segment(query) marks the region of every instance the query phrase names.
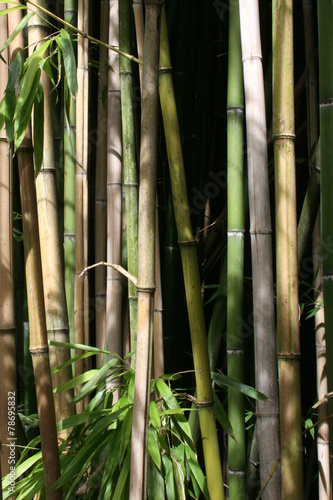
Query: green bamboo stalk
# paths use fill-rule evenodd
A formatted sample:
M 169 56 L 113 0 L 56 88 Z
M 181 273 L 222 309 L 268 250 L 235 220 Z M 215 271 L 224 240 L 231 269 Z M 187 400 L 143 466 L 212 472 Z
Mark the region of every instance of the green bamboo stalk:
M 107 216 L 107 190 L 106 186 L 107 174 L 107 129 L 106 125 L 107 121 L 107 79 L 108 71 L 107 67 L 108 51 L 105 47 L 100 47 L 99 58 L 98 102 L 97 131 L 98 143 L 97 147 L 96 170 L 95 205 L 95 258 L 96 262 L 106 261 L 106 238 Z M 104 266 L 98 266 L 95 271 L 95 293 L 96 315 L 96 346 L 105 350 L 106 330 L 106 270 Z M 100 37 L 105 43 L 108 39 L 109 21 L 109 4 L 108 0 L 101 1 L 100 26 Z M 97 365 L 100 367 L 102 363 L 102 355 L 97 355 Z
M 25 138 L 17 152 L 19 172 L 25 259 L 30 331 L 30 351 L 32 358 L 35 377 L 37 403 L 43 460 L 44 480 L 47 500 L 57 500 L 62 498 L 61 489 L 49 492 L 50 488 L 60 476 L 60 468 L 54 403 L 51 378 L 47 337 L 40 251 L 38 233 L 38 226 L 36 196 L 31 136 L 28 128 Z
M 186 184 L 178 122 L 173 90 L 169 49 L 165 12 L 163 8 L 162 15 L 160 62 L 160 78 L 159 82 L 161 106 L 166 139 L 178 236 L 181 252 L 190 325 L 193 356 L 195 371 L 200 424 L 208 486 L 211 499 L 224 499 L 224 492 L 220 457 L 213 406 L 213 398 L 204 318 L 198 264 L 195 243 L 192 232 L 186 188 Z
M 277 374 L 273 278 L 272 238 L 267 151 L 266 120 L 259 12 L 259 2 L 248 2 L 240 0 L 240 17 L 245 96 L 248 162 L 248 180 L 250 219 L 251 249 L 253 284 L 253 300 L 256 388 L 268 397 L 267 401 L 257 401 L 256 406 L 259 449 L 261 486 L 263 486 L 280 456 L 279 429 L 278 412 L 279 408 Z M 281 489 L 279 472 L 277 469 L 265 488 L 263 495 L 263 499 L 280 498 Z
M 126 202 L 126 223 L 127 245 L 127 254 L 128 270 L 132 275 L 137 276 L 138 240 L 138 221 L 137 172 L 135 142 L 134 117 L 133 111 L 132 88 L 132 66 L 130 61 L 122 56 L 120 56 L 121 109 L 122 111 L 122 133 L 123 155 L 124 183 Z M 131 48 L 131 22 L 130 12 L 131 5 L 130 0 L 120 0 L 119 5 L 119 38 L 120 50 L 126 52 L 130 52 Z M 131 351 L 136 351 L 137 321 L 137 311 L 138 305 L 136 288 L 133 283 L 129 281 L 128 288 L 129 302 Z M 132 357 L 132 366 L 135 367 L 135 356 Z
M 297 238 L 295 160 L 293 53 L 293 0 L 275 1 L 273 3 L 273 129 L 275 172 L 276 214 L 277 318 L 277 345 L 279 372 L 280 406 L 282 493 L 283 498 L 303 499 L 303 462 L 301 422 L 300 365 L 300 353 L 297 260 Z
M 9 144 L 3 128 L 0 132 L 0 202 L 1 212 L 0 235 L 0 355 L 0 378 L 1 382 L 0 393 L 0 441 L 2 445 L 0 451 L 0 464 L 1 472 L 0 477 L 6 476 L 10 471 L 10 466 L 15 464 L 10 460 L 11 456 L 9 445 L 11 433 L 8 428 L 9 421 L 13 421 L 13 427 L 15 428 L 17 406 L 18 402 L 16 374 L 15 316 L 14 299 L 13 239 L 13 224 L 12 217 L 13 207 L 12 198 L 13 192 L 12 165 Z M 0 99 L 3 97 L 8 77 L 8 69 L 6 63 L 0 62 Z M 6 42 L 8 34 L 6 16 L 2 15 L 0 19 L 0 46 Z M 4 61 L 8 63 L 8 49 L 2 53 Z M 6 4 L 0 4 L 0 11 L 6 9 Z M 9 413 L 9 409 L 15 413 Z M 15 441 L 18 435 L 14 435 Z
M 114 264 L 121 264 L 122 236 L 122 156 L 121 133 L 121 107 L 119 61 L 119 54 L 109 51 L 108 91 L 108 119 L 107 142 L 107 262 Z M 122 356 L 123 348 L 122 323 L 122 277 L 115 269 L 108 267 L 107 272 L 107 299 L 106 322 L 106 341 L 107 349 Z M 109 44 L 119 48 L 119 0 L 109 0 Z M 120 397 L 120 387 L 114 391 L 114 401 Z M 113 380 L 109 388 L 119 386 L 119 380 Z
M 228 144 L 227 151 L 228 173 L 228 212 L 227 271 L 227 356 L 228 376 L 240 382 L 244 382 L 244 339 L 242 333 L 243 299 L 244 243 L 244 210 L 243 201 L 244 197 L 243 178 L 243 119 L 244 115 L 243 98 L 243 84 L 240 31 L 239 10 L 238 1 L 230 5 L 229 16 L 229 42 L 228 75 L 227 120 L 227 132 Z M 234 437 L 228 437 L 229 483 L 229 496 L 231 500 L 245 498 L 246 490 L 246 454 L 244 396 L 238 391 L 228 389 L 228 416 L 234 432 Z
M 148 412 L 150 397 L 150 387 L 151 365 L 153 330 L 153 317 L 155 282 L 155 214 L 158 138 L 158 77 L 159 33 L 160 15 L 162 3 L 154 0 L 146 0 L 146 22 L 144 50 L 141 129 L 140 168 L 139 201 L 138 252 L 138 321 L 136 363 L 131 450 L 130 493 L 131 500 L 140 500 L 146 497 L 147 469 L 148 424 Z
M 144 52 L 144 19 L 143 4 L 142 0 L 133 0 L 133 8 L 135 23 L 137 46 L 138 58 L 143 62 Z M 143 68 L 141 64 L 139 67 L 140 85 L 142 91 L 143 77 Z
M 82 278 L 80 276 L 81 272 L 87 267 L 88 253 L 88 182 L 87 178 L 88 162 L 88 114 L 89 92 L 88 55 L 88 40 L 79 36 L 78 43 L 78 60 L 77 75 L 78 85 L 76 115 L 76 162 L 75 185 L 75 309 L 75 338 L 77 343 L 89 345 L 89 314 L 88 291 L 88 275 L 85 271 Z M 88 32 L 89 4 L 88 0 L 81 0 L 78 5 L 78 26 L 81 31 Z M 76 363 L 75 374 L 80 375 L 85 371 L 87 366 L 83 359 Z M 84 408 L 84 403 L 82 400 L 76 407 L 79 412 Z
M 69 333 L 71 342 L 75 342 L 74 296 L 75 285 L 75 180 L 76 164 L 75 160 L 76 150 L 76 100 L 71 96 L 65 83 L 66 98 L 69 102 L 67 107 L 64 105 L 64 129 L 63 133 L 64 155 L 64 271 L 66 300 L 69 323 Z M 77 22 L 77 0 L 65 0 L 64 5 L 64 19 L 68 22 L 75 26 Z M 75 367 L 73 364 L 73 369 L 75 372 Z
M 62 263 L 58 222 L 58 218 L 55 163 L 53 137 L 54 139 L 53 124 L 54 107 L 52 100 L 50 81 L 46 73 L 42 72 L 41 80 L 43 85 L 44 95 L 44 137 L 43 160 L 42 166 L 36 181 L 37 202 L 38 212 L 43 279 L 44 298 L 46 313 L 47 336 L 49 340 L 60 342 L 69 342 L 69 331 Z M 49 35 L 48 22 L 37 14 L 31 18 L 28 24 L 28 35 L 29 49 L 31 53 L 37 44 Z M 60 421 L 73 415 L 74 407 L 70 404 L 74 395 L 73 390 L 68 390 L 55 395 L 55 402 L 56 420 Z M 49 353 L 51 370 L 59 366 L 69 360 L 70 354 L 69 350 L 55 347 L 50 347 Z M 70 366 L 52 375 L 53 386 L 57 387 L 70 380 L 72 375 Z M 38 4 L 46 8 L 46 0 L 38 0 Z
M 331 133 L 333 128 L 333 63 L 331 55 L 333 48 L 333 7 L 332 3 L 319 0 L 318 5 L 319 62 L 319 90 L 320 124 L 321 170 L 321 219 L 322 257 L 322 271 L 326 337 L 327 363 L 328 392 L 332 392 L 333 382 L 333 365 L 332 361 L 333 347 L 333 333 L 332 329 L 333 313 L 333 253 L 331 249 L 332 235 L 332 223 L 333 203 L 331 193 L 333 182 L 332 162 L 333 158 Z M 332 493 L 333 461 L 333 424 L 331 418 L 329 422 L 330 430 L 330 454 L 331 488 Z M 328 413 L 333 414 L 333 401 L 330 397 L 328 404 Z

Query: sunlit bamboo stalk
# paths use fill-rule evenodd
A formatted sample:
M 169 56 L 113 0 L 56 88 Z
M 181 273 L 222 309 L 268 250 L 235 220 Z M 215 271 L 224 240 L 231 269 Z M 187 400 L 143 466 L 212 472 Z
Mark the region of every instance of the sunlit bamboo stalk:
M 139 207 L 138 247 L 138 322 L 136 364 L 131 449 L 130 494 L 131 500 L 141 500 L 146 497 L 147 479 L 148 414 L 150 395 L 151 361 L 152 353 L 153 327 L 154 294 L 155 290 L 155 214 L 158 138 L 158 72 L 160 15 L 162 3 L 151 0 L 146 0 L 146 19 L 142 97 L 140 164 Z
M 162 13 L 159 91 L 167 148 L 178 236 L 181 252 L 192 344 L 200 424 L 208 488 L 211 499 L 224 499 L 224 491 L 220 457 L 213 406 L 213 400 L 207 344 L 198 263 L 195 242 L 192 231 L 187 194 L 181 143 L 172 80 L 171 67 L 165 9 Z
M 300 362 L 299 316 L 298 295 L 297 253 L 296 187 L 295 172 L 294 90 L 293 67 L 293 0 L 273 1 L 273 137 L 274 143 L 276 215 L 277 318 L 277 347 L 279 372 L 281 459 L 281 485 L 283 498 L 303 499 L 303 457 L 301 419 Z

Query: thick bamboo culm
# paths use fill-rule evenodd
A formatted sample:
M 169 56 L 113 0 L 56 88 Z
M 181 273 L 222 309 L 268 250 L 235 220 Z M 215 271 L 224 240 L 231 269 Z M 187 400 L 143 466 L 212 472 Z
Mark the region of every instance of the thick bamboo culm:
M 0 399 L 0 441 L 1 445 L 0 454 L 0 465 L 2 478 L 10 472 L 9 454 L 10 450 L 8 445 L 10 436 L 8 432 L 8 410 L 17 411 L 15 327 L 14 292 L 14 280 L 12 234 L 13 234 L 12 213 L 12 169 L 10 149 L 4 128 L 0 133 L 0 201 L 1 213 L 0 236 L 0 354 L 0 378 L 1 382 Z M 8 69 L 4 61 L 0 61 L 0 100 L 3 97 L 8 77 Z M 7 31 L 7 18 L 3 14 L 0 18 L 0 47 L 4 44 L 8 38 Z M 4 60 L 8 62 L 8 49 L 1 53 Z M 6 4 L 0 4 L 0 10 L 6 9 Z
M 126 58 L 120 55 L 121 110 L 122 112 L 122 133 L 123 155 L 123 178 L 125 194 L 126 210 L 127 259 L 128 272 L 137 277 L 138 241 L 138 181 L 135 142 L 135 138 L 133 104 L 132 87 L 133 83 L 132 72 L 132 63 Z M 131 16 L 131 5 L 130 0 L 119 0 L 119 37 L 120 49 L 128 54 L 131 49 Z M 130 351 L 136 351 L 137 325 L 137 314 L 138 304 L 137 293 L 135 285 L 129 281 L 128 286 L 130 326 Z M 131 361 L 133 369 L 135 366 L 135 354 Z
M 333 365 L 332 361 L 333 349 L 333 255 L 331 248 L 333 201 L 331 190 L 333 179 L 332 161 L 333 163 L 332 141 L 333 119 L 333 61 L 331 56 L 333 48 L 333 7 L 332 2 L 318 0 L 319 64 L 319 97 L 320 119 L 321 197 L 321 225 L 322 271 L 326 340 L 327 364 L 328 392 L 332 392 L 333 384 Z M 333 423 L 331 417 L 329 423 L 330 445 L 330 494 L 332 497 L 333 459 Z M 333 414 L 333 398 L 328 399 L 328 415 Z
M 60 342 L 69 342 L 69 329 L 65 293 L 64 276 L 62 262 L 58 221 L 55 162 L 54 158 L 53 129 L 53 118 L 54 108 L 52 100 L 50 81 L 46 73 L 42 72 L 41 80 L 43 85 L 44 97 L 44 134 L 43 163 L 36 180 L 37 204 L 38 212 L 40 245 L 41 249 L 42 271 L 47 331 L 48 340 Z M 29 49 L 31 53 L 39 42 L 47 37 L 49 33 L 48 22 L 37 14 L 30 19 L 28 26 L 28 35 Z M 72 415 L 75 408 L 70 404 L 74 396 L 73 389 L 59 393 L 54 396 L 55 402 L 56 420 L 60 421 Z M 51 346 L 49 349 L 50 363 L 51 370 L 68 361 L 70 357 L 70 350 Z M 57 387 L 71 379 L 72 373 L 71 367 L 70 366 L 59 371 L 52 376 L 52 387 Z M 45 8 L 46 4 L 45 0 L 39 0 L 38 4 Z
M 159 87 L 162 112 L 167 148 L 178 237 L 180 246 L 191 335 L 194 367 L 195 371 L 198 406 L 200 407 L 199 416 L 208 488 L 211 500 L 224 499 L 224 491 L 220 455 L 216 429 L 208 352 L 198 264 L 196 248 L 191 226 L 181 142 L 173 87 L 165 9 L 162 13 Z
M 256 402 L 261 485 L 264 485 L 280 456 L 279 431 L 279 411 L 275 330 L 273 275 L 272 239 L 267 151 L 266 121 L 259 13 L 259 3 L 240 0 L 240 17 L 244 79 L 248 161 L 248 178 L 253 289 L 254 338 L 255 346 L 255 366 L 256 388 L 267 396 L 269 400 Z M 263 499 L 280 498 L 280 473 L 277 469 L 263 492 Z
M 107 262 L 114 264 L 121 264 L 122 232 L 122 155 L 121 132 L 121 107 L 119 61 L 119 54 L 109 50 L 108 93 L 107 165 Z M 122 275 L 114 269 L 108 266 L 107 273 L 106 329 L 106 345 L 108 350 L 122 356 L 123 343 L 122 328 Z M 109 0 L 109 44 L 119 48 L 119 0 Z M 119 380 L 114 379 L 108 388 L 112 388 L 119 385 Z M 114 402 L 120 395 L 120 387 L 114 391 Z
M 273 5 L 273 130 L 275 173 L 276 233 L 277 303 L 277 345 L 279 374 L 281 461 L 281 478 L 282 498 L 303 499 L 303 466 L 300 382 L 300 350 L 297 259 L 297 229 L 296 204 L 294 106 L 293 53 L 293 0 L 274 0 Z
M 64 269 L 66 300 L 68 314 L 70 337 L 71 342 L 75 342 L 74 296 L 75 294 L 75 185 L 76 163 L 75 159 L 76 151 L 76 101 L 73 96 L 67 95 L 70 100 L 70 104 L 68 107 L 68 116 L 66 116 L 66 106 L 64 106 Z M 64 19 L 76 27 L 77 21 L 77 0 L 64 0 Z M 72 370 L 75 371 L 75 365 Z
M 243 299 L 244 263 L 244 235 L 245 229 L 244 216 L 243 143 L 243 120 L 244 116 L 243 97 L 243 81 L 239 10 L 239 2 L 235 2 L 230 6 L 229 15 L 229 46 L 228 69 L 227 122 L 227 164 L 228 186 L 227 196 L 228 202 L 227 276 L 227 362 L 228 376 L 244 383 L 244 338 L 242 332 Z M 246 490 L 246 453 L 244 395 L 238 391 L 228 389 L 228 416 L 235 435 L 228 438 L 229 486 L 229 495 L 230 499 L 244 498 Z
M 106 238 L 107 216 L 107 190 L 106 186 L 107 174 L 107 100 L 106 102 L 107 94 L 108 69 L 107 65 L 108 55 L 108 50 L 104 47 L 100 47 L 99 60 L 98 103 L 97 134 L 98 145 L 97 149 L 96 168 L 95 209 L 95 262 L 106 261 Z M 95 269 L 95 292 L 96 314 L 96 346 L 105 350 L 106 330 L 106 270 L 105 266 L 100 266 Z M 109 0 L 102 0 L 101 4 L 100 23 L 100 34 L 102 41 L 107 42 L 109 30 Z M 97 355 L 97 364 L 100 368 L 102 361 L 102 355 Z
M 77 343 L 89 345 L 89 309 L 88 286 L 88 275 L 86 271 L 81 278 L 80 273 L 87 267 L 88 259 L 88 181 L 87 177 L 88 163 L 88 113 L 89 91 L 88 54 L 88 40 L 82 37 L 78 37 L 78 64 L 77 71 L 78 89 L 76 107 L 76 163 L 75 186 L 75 310 L 75 338 Z M 78 28 L 87 33 L 88 31 L 89 5 L 88 0 L 81 0 L 78 5 Z M 84 359 L 76 363 L 75 370 L 75 374 L 79 375 L 86 370 L 86 364 Z M 77 410 L 81 411 L 85 405 L 82 400 L 77 406 Z
M 138 243 L 138 279 L 137 283 L 138 297 L 138 322 L 136 362 L 131 449 L 130 490 L 130 500 L 141 500 L 146 497 L 147 484 L 148 426 L 148 420 L 150 396 L 151 363 L 152 351 L 154 298 L 155 284 L 155 212 L 158 144 L 158 72 L 160 15 L 162 3 L 154 0 L 146 0 L 146 22 L 143 69 L 141 132 L 140 159 L 139 210 Z

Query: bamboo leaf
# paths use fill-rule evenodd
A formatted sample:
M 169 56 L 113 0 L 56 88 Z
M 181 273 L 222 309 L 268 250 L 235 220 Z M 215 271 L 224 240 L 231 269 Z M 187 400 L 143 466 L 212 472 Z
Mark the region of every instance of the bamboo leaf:
M 101 381 L 105 381 L 106 377 L 108 376 L 107 373 L 111 368 L 114 365 L 119 362 L 118 358 L 112 358 L 111 360 L 93 373 L 91 379 L 89 379 L 87 383 L 82 387 L 74 398 L 72 402 L 76 403 L 91 393 L 97 386 Z M 91 370 L 92 373 L 95 370 Z
M 53 390 L 54 393 L 58 393 L 73 388 L 86 382 L 91 379 L 91 377 L 97 373 L 98 371 L 97 369 L 93 369 L 79 375 L 59 386 Z
M 230 388 L 240 392 L 254 399 L 265 401 L 267 400 L 267 397 L 252 387 L 237 381 L 221 373 L 212 372 L 212 377 L 215 382 L 219 387 L 224 388 Z
M 0 54 L 5 50 L 16 37 L 21 31 L 25 26 L 34 14 L 35 13 L 28 13 L 15 28 L 11 34 L 3 45 L 0 50 Z M 21 6 L 21 8 L 26 8 L 25 6 Z M 3 10 L 2 13 L 4 12 Z
M 149 428 L 148 437 L 148 452 L 152 460 L 155 464 L 158 469 L 161 470 L 161 457 L 157 438 L 156 433 L 152 428 Z
M 209 495 L 207 487 L 207 483 L 200 466 L 198 462 L 195 454 L 189 447 L 185 447 L 185 453 L 187 461 L 188 464 L 191 471 L 191 475 L 193 475 L 195 479 L 206 499 L 209 499 Z
M 185 481 L 184 454 L 179 452 L 181 451 L 175 448 L 170 448 L 170 454 L 172 461 L 173 471 L 177 493 L 179 500 L 186 500 L 185 489 L 184 487 Z
M 161 428 L 161 424 L 160 415 L 155 401 L 151 401 L 150 403 L 149 414 L 152 425 L 154 426 L 157 431 L 159 431 Z
M 214 390 L 213 396 L 214 394 L 214 406 L 215 416 L 226 433 L 235 439 L 235 438 L 232 426 L 222 404 L 215 391 Z
M 13 60 L 10 66 L 7 84 L 5 92 L 5 102 L 4 111 L 6 127 L 6 132 L 8 140 L 12 145 L 14 138 L 14 118 L 16 103 L 16 96 L 15 92 L 16 84 L 18 78 L 21 73 L 23 64 L 23 58 L 21 53 L 18 53 Z
M 1 101 L 0 104 L 0 130 L 2 129 L 5 123 L 5 96 L 4 96 Z
M 77 92 L 77 77 L 76 62 L 71 39 L 67 31 L 63 29 L 61 31 L 61 46 L 63 55 L 66 78 L 69 89 L 73 97 Z
M 33 132 L 34 136 L 33 138 L 34 152 L 34 156 L 36 171 L 37 176 L 42 165 L 43 157 L 43 151 L 44 129 L 44 96 L 43 87 L 41 81 L 39 81 L 38 87 L 34 104 L 34 123 Z
M 148 499 L 159 500 L 165 500 L 164 478 L 163 477 L 160 470 L 157 468 L 152 460 L 148 460 Z
M 166 496 L 167 500 L 174 500 L 176 497 L 174 478 L 172 463 L 171 459 L 169 458 L 168 454 L 164 453 L 162 456 L 162 461 L 164 469 L 165 475 L 165 484 Z
M 118 479 L 115 491 L 113 496 L 113 500 L 122 500 L 123 498 L 122 494 L 124 490 L 128 475 L 129 475 L 130 467 L 130 449 L 128 449 L 122 468 Z
M 39 86 L 40 81 L 41 69 L 38 67 L 36 70 L 32 84 L 29 87 L 29 94 L 24 102 L 20 101 L 20 93 L 16 106 L 14 120 L 14 135 L 15 151 L 19 148 L 23 140 L 28 126 L 30 121 L 32 109 L 36 97 L 36 93 Z

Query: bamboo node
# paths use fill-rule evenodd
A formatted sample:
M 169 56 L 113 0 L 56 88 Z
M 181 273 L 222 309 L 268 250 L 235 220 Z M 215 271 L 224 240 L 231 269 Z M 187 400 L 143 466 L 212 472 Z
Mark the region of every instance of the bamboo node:
M 333 104 L 333 99 L 331 98 L 327 99 L 321 100 L 319 102 L 320 107 L 332 106 Z
M 299 359 L 301 358 L 301 354 L 293 353 L 287 353 L 279 354 L 278 352 L 277 356 L 278 358 L 283 359 Z
M 251 230 L 249 231 L 250 235 L 261 235 L 272 234 L 272 229 L 266 229 L 268 230 L 262 229 L 260 230 Z
M 199 401 L 193 396 L 189 394 L 185 393 L 184 396 L 187 399 L 193 403 L 198 409 L 210 407 L 214 405 L 214 400 L 202 401 L 201 402 Z
M 145 287 L 136 286 L 138 292 L 141 292 L 154 293 L 156 289 L 156 285 L 153 286 Z
M 197 243 L 195 239 L 191 240 L 181 241 L 178 241 L 179 246 L 189 246 L 196 245 Z
M 273 134 L 272 139 L 273 141 L 278 140 L 288 140 L 290 139 L 295 140 L 296 136 L 296 135 L 291 133 L 289 134 Z
M 41 355 L 45 354 L 49 352 L 49 347 L 47 346 L 43 347 L 30 348 L 29 351 L 31 355 Z
M 159 73 L 165 73 L 167 74 L 172 73 L 172 67 L 170 66 L 161 66 L 159 69 Z

